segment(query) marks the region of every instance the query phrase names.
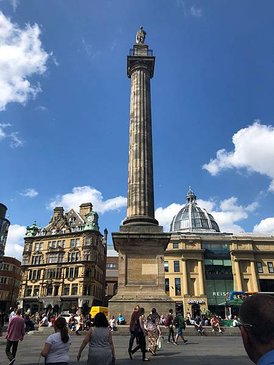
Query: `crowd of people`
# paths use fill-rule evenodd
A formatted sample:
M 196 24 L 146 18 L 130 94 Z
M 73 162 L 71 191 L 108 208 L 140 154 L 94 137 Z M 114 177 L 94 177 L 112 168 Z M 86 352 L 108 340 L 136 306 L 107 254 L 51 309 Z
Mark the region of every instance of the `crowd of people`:
M 154 307 L 147 316 L 144 309 L 137 304 L 132 313 L 129 324 L 130 336 L 128 346 L 128 353 L 131 360 L 136 352 L 140 350 L 143 361 L 149 361 L 148 353 L 155 357 L 162 344 L 162 328 L 161 324 L 168 328 L 168 335 L 167 342 L 177 345 L 180 337 L 184 344 L 188 342 L 184 336 L 184 330 L 188 321 L 192 324 L 203 334 L 205 325 L 211 325 L 212 331 L 222 332 L 219 319 L 215 314 L 208 318 L 196 315 L 194 319 L 188 316 L 184 318 L 181 309 L 175 315 L 172 309 L 165 315 L 160 316 Z M 234 314 L 233 321 L 233 326 L 240 328 L 244 346 L 249 357 L 256 365 L 269 365 L 274 364 L 274 298 L 268 295 L 255 295 L 246 299 L 240 309 L 240 319 Z M 78 362 L 85 347 L 89 344 L 87 365 L 115 365 L 115 350 L 112 338 L 112 322 L 118 323 L 117 319 L 123 317 L 122 324 L 126 319 L 120 314 L 116 319 L 113 315 L 109 322 L 104 313 L 98 312 L 94 319 L 86 329 L 86 333 L 78 352 L 77 358 Z M 58 364 L 67 365 L 69 361 L 69 351 L 71 344 L 70 325 L 65 318 L 60 315 L 53 320 L 45 315 L 37 316 L 36 320 L 42 326 L 51 324 L 54 329 L 54 333 L 48 336 L 41 351 L 41 356 L 45 358 L 45 364 Z M 9 365 L 13 365 L 16 355 L 19 341 L 22 341 L 27 330 L 33 328 L 32 317 L 28 312 L 23 318 L 21 308 L 10 312 L 6 338 L 6 354 L 9 360 Z M 82 327 L 85 322 L 81 322 Z

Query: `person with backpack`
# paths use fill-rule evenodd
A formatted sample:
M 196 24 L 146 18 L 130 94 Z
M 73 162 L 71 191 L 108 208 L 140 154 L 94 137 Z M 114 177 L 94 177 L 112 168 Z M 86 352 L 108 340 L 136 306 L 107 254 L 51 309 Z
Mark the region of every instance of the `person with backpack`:
M 173 313 L 173 309 L 170 309 L 168 314 L 165 320 L 165 325 L 168 329 L 169 330 L 168 334 L 168 338 L 167 342 L 170 343 L 175 343 L 174 326 L 173 322 L 174 320 Z M 171 340 L 172 338 L 172 342 Z
M 186 328 L 185 321 L 182 315 L 182 312 L 179 310 L 174 320 L 174 324 L 176 329 L 176 335 L 174 344 L 178 345 L 178 340 L 180 336 L 185 344 L 189 341 L 185 339 L 183 335 L 183 330 Z

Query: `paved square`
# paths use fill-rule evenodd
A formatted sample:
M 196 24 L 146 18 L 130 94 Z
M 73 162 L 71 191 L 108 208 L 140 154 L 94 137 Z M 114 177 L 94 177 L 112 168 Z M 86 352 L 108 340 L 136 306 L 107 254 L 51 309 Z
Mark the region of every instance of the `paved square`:
M 162 350 L 158 352 L 157 356 L 153 357 L 149 355 L 151 364 L 167 365 L 176 365 L 180 364 L 189 365 L 251 365 L 252 363 L 248 358 L 242 344 L 241 337 L 237 336 L 212 336 L 208 337 L 192 336 L 187 337 L 189 342 L 185 345 L 181 343 L 177 346 L 165 342 Z M 39 354 L 48 335 L 38 334 L 40 335 L 26 335 L 24 341 L 19 343 L 19 348 L 16 359 L 15 365 L 38 365 Z M 117 361 L 115 365 L 124 364 L 144 364 L 141 360 L 141 352 L 135 353 L 132 362 L 129 358 L 127 352 L 128 336 L 114 335 L 114 341 Z M 80 336 L 72 335 L 72 344 L 70 352 L 71 365 L 86 365 L 88 345 L 83 352 L 81 361 L 77 364 L 76 357 L 77 353 L 84 336 L 84 334 Z M 0 339 L 0 365 L 8 365 L 9 362 L 5 354 L 5 340 L 2 336 Z M 41 357 L 40 364 L 43 364 L 43 360 Z

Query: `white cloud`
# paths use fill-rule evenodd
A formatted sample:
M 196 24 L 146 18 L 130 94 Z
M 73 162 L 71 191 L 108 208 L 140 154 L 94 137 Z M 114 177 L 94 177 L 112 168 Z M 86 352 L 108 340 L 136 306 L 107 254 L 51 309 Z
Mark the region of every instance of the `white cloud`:
M 10 0 L 14 13 L 19 5 L 20 1 L 21 0 Z
M 190 9 L 190 14 L 195 17 L 201 17 L 203 14 L 202 9 L 194 6 L 193 5 Z
M 5 249 L 5 256 L 6 256 L 14 257 L 21 261 L 22 260 L 22 256 L 24 241 L 24 237 L 26 232 L 26 228 L 27 227 L 16 224 L 12 225 L 10 225 Z
M 22 192 L 19 194 L 25 197 L 33 198 L 37 196 L 38 194 L 38 193 L 35 189 L 31 188 L 28 188 L 26 189 Z
M 121 196 L 105 200 L 104 200 L 101 192 L 90 186 L 83 186 L 81 187 L 74 187 L 71 193 L 65 193 L 67 194 L 57 196 L 54 200 L 49 203 L 49 208 L 53 209 L 57 206 L 62 206 L 66 210 L 73 208 L 78 211 L 79 207 L 82 203 L 91 202 L 93 205 L 93 209 L 99 213 L 104 213 L 108 211 L 117 210 L 125 207 L 127 203 L 127 199 L 125 197 Z
M 182 12 L 185 17 L 189 16 L 189 15 L 193 17 L 197 17 L 197 18 L 202 16 L 203 14 L 203 13 L 202 9 L 197 7 L 198 6 L 193 5 L 190 7 L 187 5 L 185 0 L 177 0 L 176 4 L 178 8 L 182 10 Z
M 172 219 L 180 210 L 180 209 L 184 206 L 176 203 L 173 203 L 171 204 L 165 208 L 160 207 L 155 210 L 155 217 L 158 221 L 161 226 L 163 226 L 165 232 L 170 230 L 170 226 Z
M 250 172 L 256 172 L 269 177 L 272 180 L 269 187 L 269 190 L 274 192 L 274 166 L 273 162 L 274 158 L 274 130 L 273 126 L 260 124 L 259 122 L 254 122 L 252 125 L 242 129 L 233 135 L 232 141 L 234 145 L 234 151 L 229 152 L 223 149 L 217 151 L 215 159 L 211 159 L 209 163 L 202 166 L 212 175 L 215 176 L 223 170 L 232 168 L 239 169 L 245 168 Z
M 12 127 L 12 125 L 8 123 L 6 124 L 0 124 L 0 141 L 5 139 L 9 140 L 9 146 L 13 148 L 22 147 L 24 143 L 19 134 L 19 132 L 15 132 L 7 133 L 5 128 Z
M 41 91 L 39 84 L 35 85 L 30 82 L 29 78 L 36 74 L 43 74 L 46 70 L 46 63 L 49 56 L 43 49 L 39 38 L 40 34 L 40 27 L 36 24 L 32 25 L 28 25 L 21 29 L 0 11 L 0 110 L 5 110 L 7 104 L 11 102 L 18 102 L 24 105 L 30 97 L 34 98 L 39 91 Z
M 39 111 L 43 111 L 41 112 L 46 111 L 47 111 L 47 108 L 45 106 L 41 105 L 40 105 L 36 107 L 35 110 Z
M 218 224 L 221 232 L 228 232 L 237 233 L 244 232 L 243 228 L 237 223 L 248 218 L 250 212 L 253 212 L 259 205 L 255 202 L 254 202 L 246 206 L 239 205 L 236 197 L 232 197 L 218 202 L 211 200 L 205 201 L 207 200 L 197 199 L 197 204 L 208 211 L 208 213 L 211 213 Z M 165 231 L 169 231 L 171 222 L 173 218 L 179 211 L 183 206 L 175 203 L 173 203 L 165 208 L 160 207 L 156 209 L 155 215 L 160 224 L 163 225 Z
M 255 225 L 253 231 L 254 233 L 265 234 L 274 234 L 274 217 L 268 217 L 270 218 L 263 219 L 259 224 Z

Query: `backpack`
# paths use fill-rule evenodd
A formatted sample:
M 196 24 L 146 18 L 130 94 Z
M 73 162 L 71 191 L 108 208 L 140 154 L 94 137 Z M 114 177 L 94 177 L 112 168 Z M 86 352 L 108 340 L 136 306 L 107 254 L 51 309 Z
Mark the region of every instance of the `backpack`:
M 164 323 L 164 325 L 167 327 L 171 325 L 172 323 L 172 317 L 173 316 L 169 315 L 165 318 Z

